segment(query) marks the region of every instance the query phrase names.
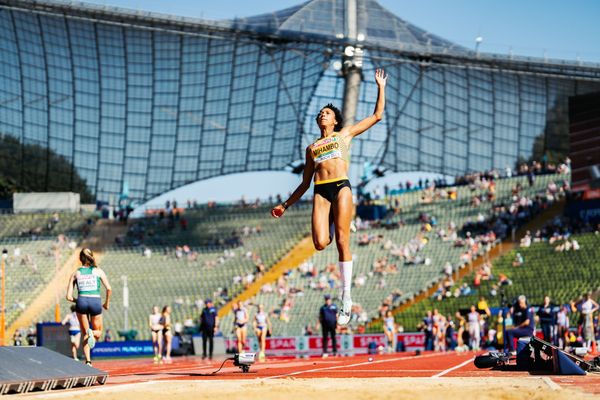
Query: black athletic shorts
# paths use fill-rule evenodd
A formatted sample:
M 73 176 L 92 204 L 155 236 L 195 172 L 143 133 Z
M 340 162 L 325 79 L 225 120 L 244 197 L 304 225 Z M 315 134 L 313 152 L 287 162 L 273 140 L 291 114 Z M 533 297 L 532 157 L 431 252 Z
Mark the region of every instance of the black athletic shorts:
M 102 314 L 102 301 L 100 297 L 78 296 L 76 303 L 76 312 L 82 314 L 94 316 Z
M 351 185 L 349 179 L 345 179 L 337 181 L 321 184 L 314 184 L 314 193 L 322 196 L 331 203 L 336 200 L 339 192 L 343 188 L 348 186 L 351 190 Z

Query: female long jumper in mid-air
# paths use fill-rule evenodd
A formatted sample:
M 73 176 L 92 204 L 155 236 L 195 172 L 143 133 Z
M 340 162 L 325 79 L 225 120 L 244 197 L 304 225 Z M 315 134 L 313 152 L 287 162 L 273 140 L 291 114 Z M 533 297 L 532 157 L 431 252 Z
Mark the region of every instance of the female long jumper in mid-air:
M 333 221 L 335 228 L 335 235 L 339 258 L 339 264 L 342 274 L 342 305 L 337 319 L 338 325 L 345 325 L 349 322 L 352 304 L 351 295 L 351 288 L 353 264 L 349 241 L 350 230 L 353 208 L 353 202 L 350 183 L 347 176 L 350 162 L 350 147 L 352 139 L 370 128 L 382 119 L 385 105 L 385 88 L 387 77 L 383 69 L 377 69 L 375 75 L 378 91 L 376 106 L 373 114 L 353 125 L 343 127 L 342 112 L 331 104 L 324 106 L 316 117 L 316 121 L 322 136 L 306 148 L 306 160 L 302 181 L 287 201 L 274 207 L 271 211 L 272 216 L 278 218 L 282 216 L 286 209 L 300 199 L 309 188 L 311 180 L 314 174 L 314 191 L 312 221 L 312 236 L 315 247 L 319 251 L 325 249 L 332 241 L 333 235 L 330 225 Z M 330 211 L 334 217 L 330 222 Z

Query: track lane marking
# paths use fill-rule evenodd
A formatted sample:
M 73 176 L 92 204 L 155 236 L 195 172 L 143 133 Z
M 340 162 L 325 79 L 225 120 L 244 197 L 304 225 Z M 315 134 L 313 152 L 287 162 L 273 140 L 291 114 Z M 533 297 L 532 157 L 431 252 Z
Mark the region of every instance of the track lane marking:
M 466 365 L 474 360 L 474 358 L 471 358 L 459 364 L 445 370 L 439 373 L 432 376 L 432 378 L 436 378 L 441 377 L 447 374 L 448 373 L 460 368 Z
M 431 354 L 421 355 L 415 356 L 399 357 L 381 360 L 363 362 L 346 365 L 340 365 L 328 367 L 317 368 L 306 370 L 277 375 L 269 377 L 259 378 L 266 380 L 294 376 L 302 374 L 317 372 L 335 369 L 357 367 L 357 366 L 370 365 L 389 362 L 407 360 L 418 358 L 419 359 L 437 357 L 447 354 L 448 353 L 433 353 Z M 472 359 L 467 360 L 471 361 Z

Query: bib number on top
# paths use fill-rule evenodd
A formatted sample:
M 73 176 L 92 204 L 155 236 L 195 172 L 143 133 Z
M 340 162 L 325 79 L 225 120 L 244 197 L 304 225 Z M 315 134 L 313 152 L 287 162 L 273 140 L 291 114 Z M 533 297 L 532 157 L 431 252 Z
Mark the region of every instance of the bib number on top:
M 89 275 L 81 275 L 77 278 L 78 290 L 81 292 L 89 292 L 98 290 L 98 280 L 96 275 L 91 274 Z

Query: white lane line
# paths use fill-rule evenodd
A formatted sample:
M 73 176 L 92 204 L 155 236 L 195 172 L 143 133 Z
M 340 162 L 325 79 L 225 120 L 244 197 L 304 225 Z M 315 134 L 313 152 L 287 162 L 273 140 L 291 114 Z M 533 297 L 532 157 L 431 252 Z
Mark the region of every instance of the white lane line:
M 550 378 L 548 377 L 541 377 L 542 380 L 548 385 L 550 389 L 554 391 L 561 390 L 561 386 L 559 385 Z
M 413 359 L 418 358 L 428 358 L 443 355 L 446 353 L 432 353 L 434 354 L 421 355 L 417 356 L 399 357 L 381 360 L 373 361 L 369 361 L 358 363 L 346 365 L 340 365 L 328 367 L 316 368 L 308 370 L 298 371 L 290 373 L 261 378 L 266 380 L 292 376 L 303 374 L 323 371 L 335 369 L 357 367 L 357 366 L 370 365 L 381 363 Z
M 410 372 L 422 373 L 425 372 L 440 372 L 440 369 L 420 369 L 422 370 L 416 369 L 349 369 L 341 371 L 336 371 L 332 370 L 328 372 L 335 373 L 361 372 L 384 373 L 389 373 Z
M 442 377 L 448 373 L 460 368 L 466 365 L 474 360 L 474 358 L 471 358 L 453 367 L 447 369 L 439 373 L 432 376 L 432 378 Z

